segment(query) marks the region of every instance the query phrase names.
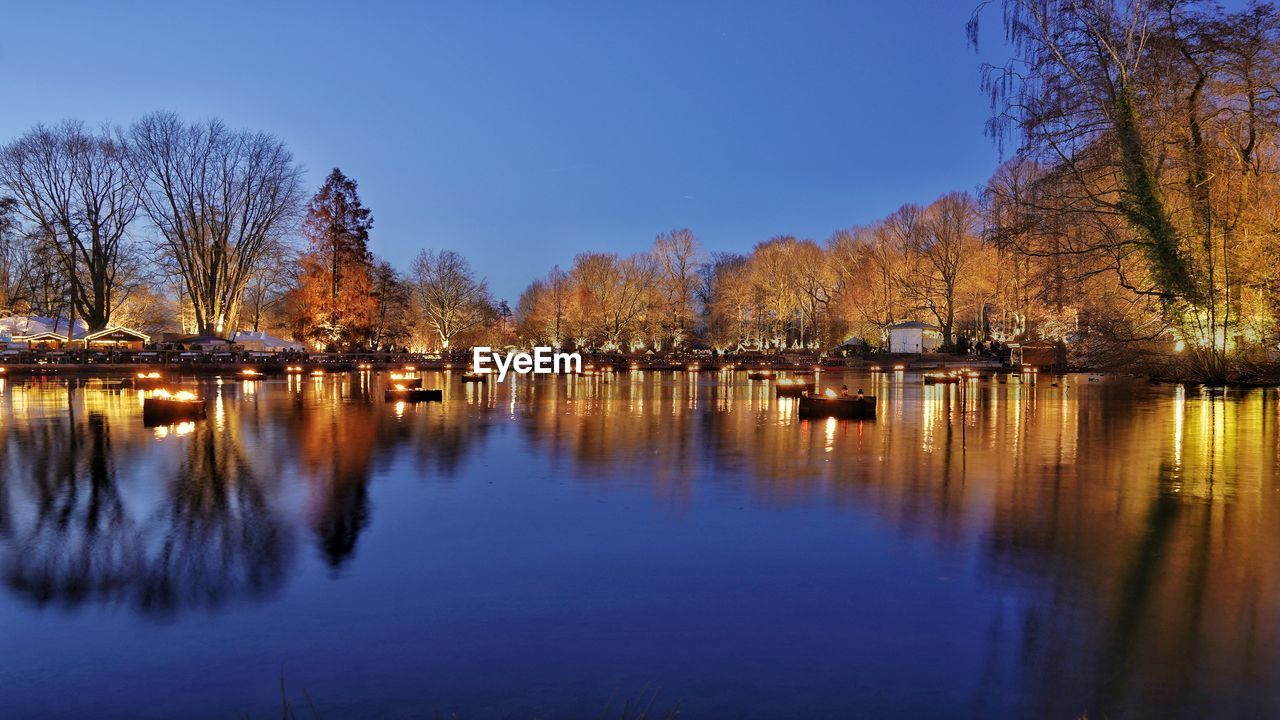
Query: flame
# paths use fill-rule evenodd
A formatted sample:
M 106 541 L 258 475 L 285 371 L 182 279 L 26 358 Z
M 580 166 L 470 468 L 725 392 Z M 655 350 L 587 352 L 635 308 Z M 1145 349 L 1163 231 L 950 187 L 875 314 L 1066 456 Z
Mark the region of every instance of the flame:
M 194 401 L 198 399 L 194 393 L 184 390 L 173 393 L 165 389 L 158 389 L 153 391 L 152 396 L 153 398 L 186 402 Z
M 398 383 L 393 386 L 395 390 L 400 391 L 406 391 L 407 387 L 402 384 Z
M 136 374 L 138 379 L 158 379 L 161 377 L 159 373 L 155 372 L 145 373 L 140 372 Z

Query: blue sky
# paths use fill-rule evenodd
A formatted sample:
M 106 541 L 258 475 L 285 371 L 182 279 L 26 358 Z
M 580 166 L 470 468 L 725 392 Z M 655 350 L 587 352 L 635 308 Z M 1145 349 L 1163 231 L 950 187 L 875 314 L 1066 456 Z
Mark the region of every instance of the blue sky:
M 779 233 L 822 239 L 837 229 L 875 220 L 907 201 L 925 202 L 952 189 L 974 189 L 1000 160 L 982 128 L 989 111 L 979 87 L 979 56 L 967 46 L 964 27 L 975 3 L 967 2 L 583 2 L 322 3 L 11 3 L 3 13 L 0 58 L 0 141 L 37 124 L 74 116 L 90 123 L 126 123 L 153 109 L 171 109 L 192 120 L 220 116 L 233 126 L 267 130 L 287 141 L 314 187 L 334 165 L 356 179 L 376 221 L 372 249 L 402 267 L 422 248 L 450 248 L 464 253 L 500 295 L 513 301 L 531 278 L 587 249 L 628 253 L 648 248 L 657 232 L 689 226 L 708 250 L 741 250 Z M 988 59 L 1002 60 L 998 8 L 986 18 L 983 52 Z

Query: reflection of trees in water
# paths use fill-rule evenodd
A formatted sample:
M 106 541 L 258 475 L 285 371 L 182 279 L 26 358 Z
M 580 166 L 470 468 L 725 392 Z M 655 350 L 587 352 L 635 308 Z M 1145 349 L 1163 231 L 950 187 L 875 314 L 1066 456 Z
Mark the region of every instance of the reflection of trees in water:
M 276 512 L 270 497 L 274 489 L 256 475 L 239 439 L 236 424 L 229 420 L 222 430 L 210 422 L 198 423 L 186 443 L 185 454 L 169 487 L 169 500 L 148 524 L 160 541 L 150 552 L 145 575 L 139 587 L 139 603 L 148 612 L 168 612 L 187 607 L 217 607 L 230 599 L 270 597 L 284 582 L 293 551 L 291 533 Z
M 998 488 L 988 550 L 991 574 L 997 582 L 1028 582 L 1037 589 L 1017 611 L 1024 633 L 1018 671 L 1034 692 L 1028 692 L 1030 716 L 1077 711 L 1116 716 L 1140 708 L 1154 716 L 1212 716 L 1227 696 L 1244 715 L 1267 716 L 1277 712 L 1268 684 L 1276 671 L 1276 640 L 1280 635 L 1280 568 L 1272 551 L 1280 540 L 1280 499 L 1277 495 L 1275 410 L 1257 393 L 1242 402 L 1197 397 L 1179 393 L 1152 415 L 1150 405 L 1128 403 L 1122 392 L 1094 398 L 1082 422 L 1096 427 L 1079 435 L 1079 454 L 1070 462 L 1036 469 L 1037 458 L 1026 458 Z
M 86 390 L 81 398 L 62 389 L 68 401 L 60 417 L 27 412 L 30 408 L 9 406 L 6 412 L 27 414 L 23 422 L 9 423 L 3 438 L 6 493 L 22 495 L 10 504 L 25 509 L 11 522 L 4 563 L 6 581 L 12 589 L 40 603 L 59 603 L 74 606 L 87 602 L 128 601 L 150 614 L 164 614 L 190 607 L 213 607 L 233 599 L 267 596 L 281 585 L 292 553 L 289 535 L 268 500 L 272 490 L 263 484 L 243 454 L 234 417 L 196 424 L 190 435 L 180 439 L 182 456 L 169 483 L 142 487 L 126 481 L 171 447 L 156 450 L 143 434 L 135 395 Z M 52 394 L 44 389 L 41 400 Z
M 1022 688 L 1020 712 L 1029 716 L 1061 716 L 1085 710 L 1115 716 L 1142 706 L 1173 716 L 1189 707 L 1212 716 L 1214 698 L 1234 697 L 1257 717 L 1278 712 L 1266 681 L 1275 676 L 1280 622 L 1280 567 L 1273 554 L 1280 541 L 1280 436 L 1276 400 L 1261 393 L 1220 398 L 1136 384 L 1041 383 L 919 387 L 885 382 L 874 390 L 886 404 L 879 422 L 797 421 L 786 404 L 740 382 L 731 388 L 704 381 L 695 391 L 678 377 L 652 376 L 631 383 L 625 374 L 613 383 L 573 387 L 571 379 L 525 387 L 519 399 L 523 434 L 539 451 L 568 461 L 579 476 L 597 483 L 624 478 L 651 484 L 655 492 L 686 497 L 698 471 L 709 481 L 742 483 L 738 490 L 768 505 L 817 498 L 860 507 L 912 534 L 931 537 L 942 554 L 979 551 L 983 581 L 1017 588 L 991 620 L 992 651 L 977 703 L 1007 704 L 1009 683 Z
M 113 597 L 127 590 L 138 576 L 144 561 L 142 534 L 126 512 L 116 485 L 111 435 L 106 417 L 94 411 L 82 422 L 72 412 L 65 421 L 38 423 L 25 438 L 20 438 L 21 426 L 14 426 L 6 436 L 8 463 L 16 459 L 28 473 L 24 479 L 32 497 L 34 518 L 25 529 L 15 522 L 9 538 L 11 548 L 3 568 L 8 585 L 39 603 L 58 602 L 74 605 L 86 601 Z M 16 480 L 13 466 L 7 466 L 6 483 Z

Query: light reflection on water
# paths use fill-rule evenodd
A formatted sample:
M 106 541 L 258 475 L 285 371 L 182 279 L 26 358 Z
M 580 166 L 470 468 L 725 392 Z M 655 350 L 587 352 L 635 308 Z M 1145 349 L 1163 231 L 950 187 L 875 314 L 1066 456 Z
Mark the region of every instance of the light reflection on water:
M 15 717 L 222 717 L 273 712 L 279 672 L 332 713 L 399 716 L 457 712 L 460 717 L 599 716 L 610 700 L 657 687 L 689 717 L 908 716 L 1265 716 L 1279 713 L 1280 547 L 1279 395 L 1273 390 L 1216 394 L 1192 388 L 1045 376 L 924 386 L 911 373 L 821 374 L 823 386 L 861 388 L 880 397 L 879 421 L 800 420 L 793 401 L 741 373 L 627 373 L 464 384 L 454 374 L 424 373 L 426 384 L 445 388 L 445 403 L 383 403 L 383 377 L 363 372 L 274 379 L 185 381 L 211 400 L 208 420 L 144 429 L 140 394 L 108 381 L 0 381 L 0 624 L 6 636 L 0 695 Z

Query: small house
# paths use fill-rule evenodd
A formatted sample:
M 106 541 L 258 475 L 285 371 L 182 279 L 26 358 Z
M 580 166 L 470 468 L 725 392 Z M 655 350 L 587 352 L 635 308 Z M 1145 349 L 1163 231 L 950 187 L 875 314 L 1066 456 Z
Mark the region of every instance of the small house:
M 148 335 L 126 327 L 114 326 L 84 336 L 84 344 L 86 349 L 95 350 L 140 351 L 150 339 Z
M 889 353 L 898 353 L 917 354 L 935 351 L 942 343 L 941 331 L 937 328 L 922 322 L 913 321 L 895 324 L 888 328 Z
M 42 331 L 27 335 L 18 335 L 13 337 L 12 344 L 25 344 L 28 350 L 60 350 L 67 344 L 68 340 L 65 332 Z

